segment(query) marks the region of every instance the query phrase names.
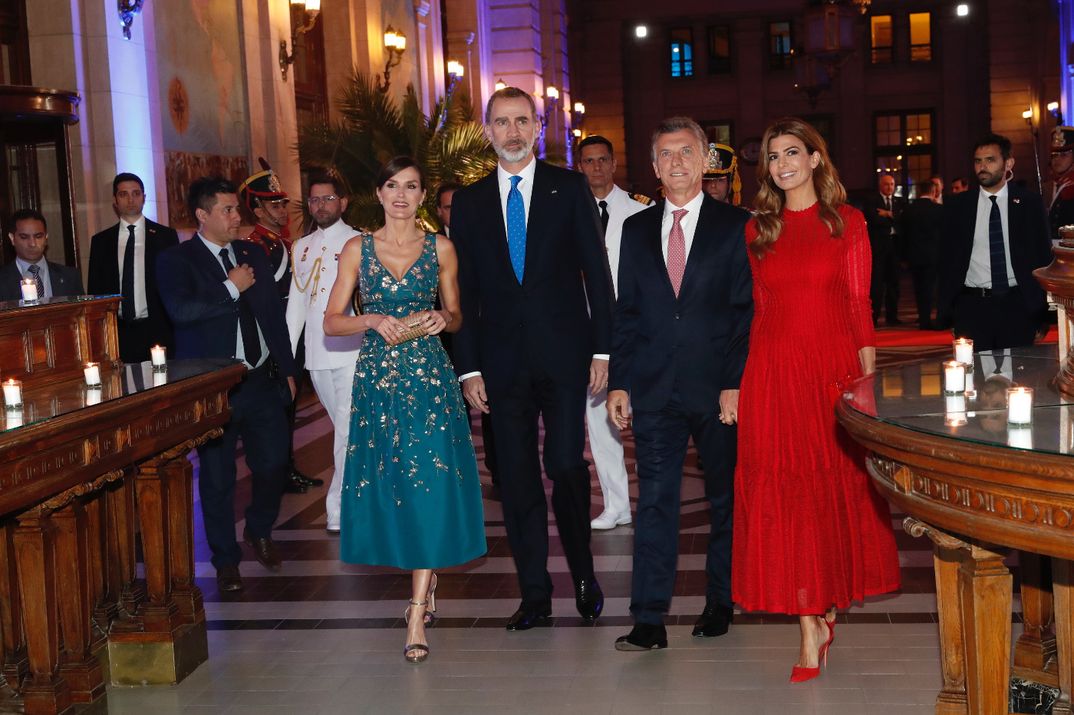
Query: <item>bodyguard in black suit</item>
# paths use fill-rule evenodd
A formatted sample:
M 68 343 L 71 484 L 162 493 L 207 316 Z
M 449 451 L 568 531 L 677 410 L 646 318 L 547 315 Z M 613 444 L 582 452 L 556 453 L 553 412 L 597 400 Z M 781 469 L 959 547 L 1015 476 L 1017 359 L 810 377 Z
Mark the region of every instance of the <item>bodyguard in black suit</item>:
M 872 273 L 871 296 L 874 324 L 878 321 L 882 307 L 889 326 L 899 324 L 898 314 L 899 289 L 899 262 L 902 249 L 900 242 L 901 217 L 906 205 L 905 199 L 895 195 L 895 178 L 885 173 L 879 180 L 879 191 L 866 201 L 864 213 L 866 219 L 872 254 Z
M 922 186 L 922 192 L 916 200 L 908 206 L 902 215 L 902 219 L 918 314 L 918 325 L 921 330 L 937 329 L 932 320 L 932 314 L 937 286 L 937 269 L 943 236 L 944 212 L 938 201 L 942 195 L 934 178 Z M 946 322 L 941 314 L 940 323 Z
M 136 174 L 120 172 L 113 181 L 113 206 L 120 219 L 118 223 L 92 236 L 87 281 L 90 295 L 121 294 L 118 327 L 120 355 L 124 362 L 148 361 L 152 345 L 163 345 L 172 353 L 173 340 L 171 323 L 162 303 L 158 287 L 157 262 L 159 255 L 179 243 L 175 230 L 145 218 L 142 213 L 145 201 L 144 184 Z
M 532 152 L 539 122 L 531 95 L 513 87 L 498 91 L 490 99 L 485 118 L 486 132 L 500 159 L 496 171 L 453 195 L 451 234 L 459 255 L 463 324 L 454 341 L 455 364 L 469 405 L 491 415 L 500 475 L 500 491 L 508 537 L 518 573 L 523 603 L 507 623 L 507 630 L 526 630 L 551 615 L 552 582 L 547 570 L 547 511 L 538 453 L 538 418 L 544 419 L 544 471 L 553 483 L 552 506 L 575 588 L 576 605 L 583 618 L 594 620 L 603 608 L 603 596 L 594 575 L 590 541 L 590 473 L 584 457 L 585 430 L 584 417 L 587 386 L 599 391 L 606 383 L 612 300 L 611 284 L 596 212 L 583 176 L 536 160 Z
M 8 237 L 16 253 L 16 260 L 0 268 L 0 300 L 18 300 L 22 299 L 21 282 L 24 278 L 36 278 L 38 285 L 38 297 L 45 298 L 83 295 L 81 275 L 79 269 L 47 261 L 44 257 L 48 239 L 46 218 L 37 210 L 25 209 L 15 212 L 12 216 Z
M 289 432 L 286 411 L 294 394 L 295 366 L 284 316 L 268 260 L 260 246 L 236 240 L 241 220 L 235 186 L 223 178 L 203 178 L 194 182 L 189 191 L 190 211 L 198 219 L 199 231 L 193 238 L 161 254 L 158 263 L 161 297 L 175 327 L 175 353 L 178 358 L 241 358 L 249 370 L 242 382 L 229 393 L 232 415 L 223 435 L 199 448 L 199 490 L 206 533 L 220 590 L 233 591 L 242 589 L 238 566 L 243 554 L 235 538 L 234 495 L 236 477 L 235 450 L 237 438 L 242 437 L 253 488 L 251 503 L 246 509 L 244 538 L 264 567 L 278 571 L 281 563 L 270 534 L 278 513 L 287 470 Z
M 744 233 L 748 212 L 717 201 L 701 191 L 706 156 L 704 131 L 692 120 L 678 116 L 664 121 L 653 138 L 654 168 L 665 190 L 666 199 L 626 220 L 623 230 L 612 346 L 608 404 L 609 416 L 622 429 L 628 425 L 628 410 L 633 407 L 639 494 L 636 512 L 631 605 L 636 627 L 615 643 L 618 650 L 645 650 L 667 647 L 664 618 L 669 608 L 676 574 L 682 470 L 689 440 L 692 436 L 704 465 L 705 489 L 710 509 L 710 535 L 706 561 L 706 607 L 694 630 L 694 635 L 717 636 L 726 632 L 732 617 L 730 581 L 734 466 L 738 389 L 746 358 L 752 309 L 752 284 Z
M 1035 269 L 1051 262 L 1051 247 L 1043 203 L 1038 194 L 1008 183 L 1014 166 L 1009 138 L 993 134 L 982 139 L 975 148 L 974 162 L 979 188 L 952 197 L 945 205 L 945 237 L 941 257 L 941 304 L 953 318 L 955 335 L 973 338 L 975 351 L 1032 345 L 1047 318 L 1046 295 L 1031 273 Z

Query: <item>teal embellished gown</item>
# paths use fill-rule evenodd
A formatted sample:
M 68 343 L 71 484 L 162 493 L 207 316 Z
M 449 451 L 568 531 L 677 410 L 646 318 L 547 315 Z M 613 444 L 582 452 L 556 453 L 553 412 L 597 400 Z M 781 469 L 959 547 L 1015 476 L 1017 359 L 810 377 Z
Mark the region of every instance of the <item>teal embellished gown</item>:
M 375 330 L 366 332 L 354 375 L 350 430 L 342 496 L 341 527 L 341 557 L 344 562 L 414 569 L 447 567 L 473 560 L 486 552 L 482 500 L 467 411 L 452 364 L 437 336 L 426 336 L 390 347 Z M 363 312 L 403 317 L 416 311 L 432 309 L 438 292 L 438 266 L 435 235 L 426 236 L 421 256 L 398 282 L 376 257 L 372 235 L 364 235 L 359 280 Z

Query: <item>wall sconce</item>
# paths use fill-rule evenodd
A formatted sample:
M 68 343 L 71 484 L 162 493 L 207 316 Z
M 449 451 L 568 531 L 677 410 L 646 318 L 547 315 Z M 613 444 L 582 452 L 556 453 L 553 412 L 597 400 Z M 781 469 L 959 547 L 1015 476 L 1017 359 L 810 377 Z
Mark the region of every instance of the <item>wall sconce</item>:
M 495 84 L 495 91 L 499 91 L 504 89 L 508 86 L 502 78 L 497 80 Z
M 406 36 L 389 25 L 383 34 L 385 48 L 388 56 L 382 78 L 377 76 L 377 87 L 380 92 L 386 93 L 390 85 L 390 70 L 400 64 L 402 55 L 406 47 Z
M 126 40 L 131 40 L 131 26 L 135 16 L 141 12 L 144 4 L 144 0 L 117 0 L 117 9 L 121 23 L 123 36 Z
M 320 10 L 321 0 L 290 0 L 291 53 L 287 49 L 287 43 L 284 39 L 280 41 L 278 57 L 282 80 L 287 81 L 289 65 L 293 64 L 295 60 L 295 48 L 298 37 L 312 30 L 316 23 Z
M 449 79 L 447 90 L 449 96 L 453 93 L 460 79 L 465 76 L 465 68 L 463 64 L 456 60 L 448 60 L 447 65 L 447 72 Z
M 1034 108 L 1030 106 L 1022 112 L 1022 116 L 1029 128 L 1033 139 L 1033 148 L 1038 188 L 1043 196 L 1042 177 L 1040 168 L 1039 151 L 1039 138 L 1038 127 L 1034 125 Z
M 1047 108 L 1048 112 L 1055 118 L 1057 125 L 1062 125 L 1062 115 L 1060 111 L 1060 106 L 1057 101 L 1053 101 L 1048 103 Z
M 545 92 L 545 96 L 549 99 L 554 100 L 558 100 L 560 94 L 558 89 L 554 86 L 551 85 L 546 88 Z
M 581 115 L 585 115 L 586 109 L 584 103 L 580 102 L 575 102 L 573 107 L 576 114 Z

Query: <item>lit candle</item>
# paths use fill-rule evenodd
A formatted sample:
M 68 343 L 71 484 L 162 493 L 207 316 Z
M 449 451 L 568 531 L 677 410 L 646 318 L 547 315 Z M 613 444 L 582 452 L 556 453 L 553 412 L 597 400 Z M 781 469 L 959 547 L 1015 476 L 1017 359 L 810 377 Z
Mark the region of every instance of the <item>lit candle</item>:
M 950 394 L 961 393 L 965 391 L 966 385 L 966 373 L 965 366 L 962 362 L 954 360 L 944 361 L 944 372 L 945 376 L 944 385 L 945 393 Z
M 85 364 L 84 370 L 85 382 L 88 386 L 97 386 L 101 385 L 101 381 L 99 363 L 91 362 Z
M 966 399 L 963 394 L 945 396 L 945 426 L 955 427 L 965 425 L 968 421 L 966 411 Z
M 101 386 L 87 388 L 85 395 L 85 406 L 91 406 L 100 404 L 103 398 L 103 390 Z
M 153 387 L 161 386 L 167 384 L 167 370 L 154 370 L 152 378 L 152 383 Z
M 151 360 L 153 367 L 163 367 L 166 363 L 166 352 L 165 348 L 159 345 L 155 345 L 151 347 Z
M 1008 446 L 1024 449 L 1033 449 L 1032 427 L 1010 426 L 1008 429 Z
M 21 280 L 21 292 L 23 301 L 29 303 L 37 302 L 39 298 L 37 282 L 34 278 L 26 278 Z
M 22 426 L 24 423 L 24 417 L 21 409 L 16 409 L 14 410 L 9 410 L 5 411 L 5 429 L 11 429 Z
M 1033 388 L 1020 387 L 1011 387 L 1007 389 L 1008 413 L 1008 423 L 1019 425 L 1031 424 L 1032 420 Z
M 5 405 L 8 409 L 21 408 L 22 404 L 22 398 L 21 381 L 12 378 L 5 381 L 2 384 Z
M 973 365 L 973 340 L 966 338 L 958 338 L 953 341 L 954 351 L 954 359 L 959 362 L 969 365 Z

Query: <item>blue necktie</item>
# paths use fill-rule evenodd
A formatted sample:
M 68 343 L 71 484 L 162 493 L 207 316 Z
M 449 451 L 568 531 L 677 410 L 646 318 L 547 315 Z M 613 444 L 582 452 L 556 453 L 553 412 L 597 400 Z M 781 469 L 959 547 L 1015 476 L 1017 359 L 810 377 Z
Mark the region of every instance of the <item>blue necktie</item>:
M 511 187 L 508 194 L 506 215 L 507 235 L 510 259 L 515 274 L 520 284 L 523 280 L 526 249 L 526 219 L 524 203 L 518 185 L 523 177 L 517 176 L 510 177 Z
M 1006 265 L 1006 257 L 1003 239 L 1002 220 L 996 196 L 989 196 L 992 203 L 989 219 L 989 241 L 992 291 L 1005 292 L 1009 287 Z

